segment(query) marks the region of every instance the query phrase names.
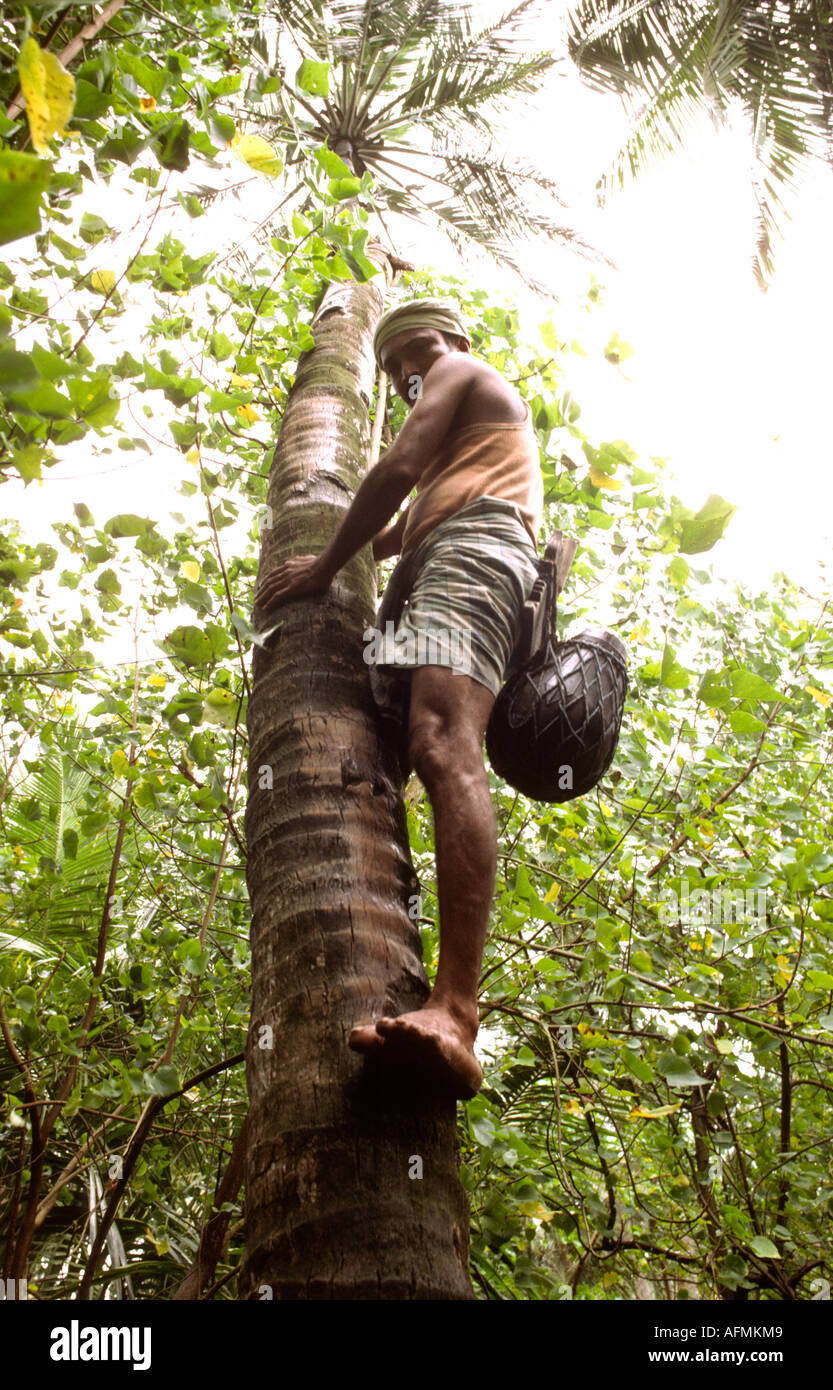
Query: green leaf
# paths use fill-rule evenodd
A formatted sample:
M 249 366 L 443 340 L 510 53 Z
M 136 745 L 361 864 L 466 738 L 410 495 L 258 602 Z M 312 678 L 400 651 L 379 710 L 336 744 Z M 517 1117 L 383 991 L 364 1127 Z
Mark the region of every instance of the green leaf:
M 147 135 L 143 135 L 131 124 L 125 121 L 121 125 L 116 127 L 114 132 L 99 148 L 97 152 L 97 161 L 112 160 L 132 165 L 148 141 Z
M 233 728 L 235 721 L 239 701 L 230 691 L 222 688 L 215 688 L 210 691 L 205 698 L 205 716 L 211 722 L 218 723 L 227 728 Z
M 748 712 L 741 710 L 733 710 L 729 716 L 729 723 L 734 733 L 742 734 L 754 734 L 763 731 L 766 727 L 765 723 Z
M 27 154 L 6 150 L 0 150 L 0 244 L 9 242 L 38 231 L 41 226 L 41 194 L 48 184 L 52 170 L 51 162 Z
M 781 1255 L 774 1243 L 768 1238 L 762 1235 L 756 1235 L 749 1241 L 750 1249 L 761 1258 L 780 1259 Z
M 763 678 L 744 668 L 737 668 L 727 673 L 733 695 L 742 699 L 762 701 L 777 701 L 785 698 Z
M 158 101 L 171 78 L 171 74 L 165 68 L 158 68 L 122 48 L 119 54 L 118 60 L 120 68 L 133 77 L 137 84 Z
M 216 624 L 209 623 L 201 627 L 190 625 L 183 625 L 175 629 L 159 646 L 187 666 L 204 665 L 224 655 L 228 648 L 228 636 L 225 630 Z M 202 698 L 198 697 L 200 711 L 203 703 Z
M 160 1096 L 170 1096 L 180 1089 L 180 1080 L 176 1069 L 172 1066 L 161 1066 L 154 1072 L 149 1071 L 144 1072 L 147 1089 L 153 1094 Z
M 361 253 L 354 253 L 351 249 L 344 247 L 341 254 L 357 281 L 364 283 L 381 272 L 378 266 Z
M 30 354 L 11 349 L 2 349 L 0 353 L 0 392 L 9 395 L 24 395 L 33 384 L 40 379 Z
M 79 231 L 81 238 L 90 245 L 95 245 L 106 236 L 112 233 L 112 229 L 102 217 L 85 211 L 82 216 Z
M 69 392 L 78 413 L 85 422 L 100 432 L 116 421 L 120 406 L 118 391 L 107 373 L 102 372 L 89 379 L 70 379 L 67 384 Z
M 102 92 L 94 84 L 79 77 L 76 82 L 75 91 L 75 104 L 73 109 L 72 124 L 80 120 L 93 121 L 111 107 L 113 98 L 112 92 Z
M 628 1071 L 642 1081 L 648 1084 L 655 1082 L 655 1076 L 653 1070 L 642 1058 L 629 1048 L 625 1046 L 620 1053 L 623 1064 Z
M 707 1084 L 707 1080 L 694 1071 L 689 1061 L 672 1051 L 663 1052 L 657 1062 L 657 1069 L 665 1078 L 670 1087 L 688 1087 Z
M 352 176 L 338 179 L 330 179 L 328 185 L 328 191 L 331 197 L 340 200 L 355 197 L 361 190 L 361 179 Z
M 153 529 L 156 523 L 147 518 L 142 518 L 133 514 L 119 514 L 109 519 L 103 527 L 104 533 L 115 538 L 122 538 L 140 536 Z
M 191 194 L 186 194 L 181 191 L 177 193 L 178 200 L 189 216 L 195 219 L 205 214 L 205 210 L 197 197 Z
M 77 832 L 73 829 L 67 829 L 63 831 L 62 839 L 62 843 L 66 859 L 75 860 L 77 856 L 78 846 L 79 841 Z
M 680 556 L 676 556 L 670 561 L 669 568 L 669 576 L 672 582 L 677 589 L 682 589 L 685 585 L 688 579 L 690 570 L 688 563 Z
M 673 689 L 686 689 L 690 682 L 690 674 L 678 662 L 672 649 L 666 644 L 663 654 L 660 678 L 662 684 Z
M 189 167 L 191 127 L 186 119 L 179 118 L 155 137 L 150 143 L 162 168 L 183 172 Z
M 807 969 L 806 976 L 807 981 L 814 990 L 824 990 L 833 989 L 833 974 L 825 971 L 813 969 Z
M 204 429 L 198 422 L 192 420 L 180 421 L 174 420 L 169 422 L 168 427 L 178 447 L 183 451 L 187 451 L 196 441 Z
M 354 176 L 354 172 L 348 164 L 334 151 L 327 146 L 323 146 L 314 152 L 316 160 L 323 169 L 331 178 L 335 179 Z
M 121 585 L 114 571 L 108 568 L 102 571 L 95 580 L 95 588 L 100 592 L 107 595 L 118 595 L 121 591 Z
M 729 687 L 720 683 L 720 679 L 716 673 L 707 671 L 702 678 L 698 691 L 698 698 L 710 708 L 719 709 L 729 703 L 730 697 Z
M 295 85 L 303 91 L 313 95 L 324 96 L 329 95 L 329 64 L 325 62 L 320 62 L 309 59 L 305 59 L 300 66 L 296 74 Z
M 49 458 L 49 451 L 40 446 L 33 444 L 14 451 L 12 456 L 14 464 L 21 477 L 25 483 L 35 480 L 41 481 L 41 471 L 43 463 Z
M 235 133 L 235 125 L 233 117 L 212 111 L 209 117 L 209 129 L 211 136 L 215 143 L 222 147 L 230 143 Z
M 234 351 L 234 343 L 224 334 L 216 330 L 212 331 L 209 341 L 209 349 L 213 357 L 217 360 L 224 360 L 230 356 Z
M 722 536 L 737 508 L 728 503 L 718 495 L 712 494 L 694 518 L 683 522 L 680 535 L 679 548 L 683 554 L 694 554 L 708 551 Z

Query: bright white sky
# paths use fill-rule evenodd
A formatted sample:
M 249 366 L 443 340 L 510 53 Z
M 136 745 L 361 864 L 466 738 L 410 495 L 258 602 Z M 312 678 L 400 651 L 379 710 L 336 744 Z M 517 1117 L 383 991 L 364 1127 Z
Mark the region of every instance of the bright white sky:
M 806 181 L 777 254 L 777 274 L 770 292 L 763 296 L 753 279 L 754 209 L 748 182 L 748 146 L 742 131 L 715 133 L 707 123 L 684 156 L 669 160 L 597 210 L 594 189 L 625 129 L 618 100 L 587 91 L 570 65 L 562 66 L 527 114 L 510 122 L 507 139 L 517 155 L 555 179 L 570 204 L 569 218 L 617 263 L 613 270 L 554 249 L 538 272 L 557 288 L 558 303 L 536 298 L 499 270 L 479 264 L 467 272 L 519 305 L 525 332 L 552 315 L 562 338 L 578 338 L 589 356 L 571 358 L 567 385 L 583 406 L 582 425 L 593 442 L 622 437 L 643 453 L 669 457 L 677 493 L 695 511 L 715 491 L 740 507 L 724 539 L 703 559 L 719 573 L 761 586 L 776 567 L 819 593 L 818 561 L 830 552 L 833 474 L 828 428 L 833 310 L 833 261 L 829 253 L 829 229 L 833 222 L 833 173 L 822 170 Z M 174 490 L 182 475 L 195 476 L 178 451 L 95 455 L 85 440 L 48 471 L 42 485 L 8 482 L 2 490 L 7 510 L 21 518 L 29 540 L 53 540 L 49 522 L 72 516 L 72 502 L 86 501 L 99 523 L 122 511 L 155 516 L 188 508 Z M 240 206 L 218 225 L 216 212 L 180 228 L 194 254 L 240 236 Z M 440 272 L 465 273 L 446 243 L 411 226 L 412 243 L 400 245 L 401 253 Z M 614 330 L 636 350 L 619 370 L 605 362 L 602 350 Z M 245 214 L 261 217 L 275 199 L 264 184 L 260 202 L 246 190 Z M 603 287 L 603 304 L 590 315 L 585 306 L 591 271 Z M 118 226 L 117 199 L 109 190 L 101 210 Z M 112 659 L 130 660 L 133 636 L 124 634 L 124 651 Z M 229 153 L 229 172 L 239 179 L 244 167 Z M 146 290 L 137 285 L 127 292 L 135 303 Z M 143 642 L 145 656 L 161 655 Z M 127 343 L 139 357 L 142 344 Z
M 804 182 L 776 254 L 776 276 L 766 295 L 754 281 L 755 207 L 749 181 L 749 144 L 743 128 L 715 131 L 707 119 L 686 154 L 668 160 L 596 209 L 595 185 L 621 140 L 626 124 L 617 98 L 588 91 L 572 67 L 564 67 L 536 100 L 538 118 L 516 122 L 518 155 L 556 180 L 570 205 L 570 216 L 588 239 L 616 262 L 614 270 L 555 252 L 546 278 L 557 286 L 558 302 L 549 305 L 514 288 L 525 326 L 552 317 L 562 338 L 577 338 L 589 356 L 572 358 L 567 383 L 583 407 L 582 425 L 592 442 L 621 437 L 643 453 L 667 457 L 679 496 L 695 511 L 713 491 L 740 507 L 723 540 L 701 560 L 723 574 L 760 586 L 778 568 L 819 593 L 818 560 L 829 556 L 833 534 L 833 451 L 829 431 L 832 357 L 833 265 L 829 251 L 833 211 L 833 172 L 821 168 Z M 613 331 L 632 345 L 635 354 L 615 370 L 602 353 Z M 603 287 L 602 308 L 588 314 L 585 299 L 592 272 Z M 499 291 L 502 274 L 480 270 Z

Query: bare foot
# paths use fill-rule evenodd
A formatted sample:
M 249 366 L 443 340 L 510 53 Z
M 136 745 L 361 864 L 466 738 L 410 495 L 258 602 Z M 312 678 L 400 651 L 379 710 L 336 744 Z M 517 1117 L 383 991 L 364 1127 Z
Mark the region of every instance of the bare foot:
M 352 1030 L 348 1044 L 353 1049 L 393 1063 L 407 1063 L 430 1075 L 441 1085 L 450 1089 L 457 1098 L 471 1099 L 482 1086 L 483 1074 L 475 1055 L 471 1036 L 445 1007 L 429 1007 L 394 1018 L 382 1017 L 373 1025 L 363 1025 Z

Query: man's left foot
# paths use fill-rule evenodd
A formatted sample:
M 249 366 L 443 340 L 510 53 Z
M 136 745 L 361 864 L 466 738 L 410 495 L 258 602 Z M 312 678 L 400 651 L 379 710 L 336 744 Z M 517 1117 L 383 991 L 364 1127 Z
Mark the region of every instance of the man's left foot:
M 471 1036 L 452 1013 L 441 1007 L 426 1008 L 394 1018 L 382 1017 L 373 1025 L 365 1025 L 352 1029 L 348 1045 L 353 1049 L 387 1062 L 412 1065 L 431 1077 L 444 1088 L 448 1088 L 457 1099 L 471 1099 L 482 1086 L 483 1073 L 474 1053 Z

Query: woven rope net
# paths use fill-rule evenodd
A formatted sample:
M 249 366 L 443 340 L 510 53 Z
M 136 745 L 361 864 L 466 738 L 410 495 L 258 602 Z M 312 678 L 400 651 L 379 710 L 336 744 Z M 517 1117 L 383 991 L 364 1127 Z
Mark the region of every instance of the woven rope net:
M 486 747 L 493 770 L 517 790 L 537 801 L 563 802 L 588 792 L 608 770 L 616 749 L 628 683 L 625 647 L 615 634 L 587 630 L 562 642 L 546 644 L 543 654 L 516 673 L 502 689 L 496 701 L 487 729 Z

